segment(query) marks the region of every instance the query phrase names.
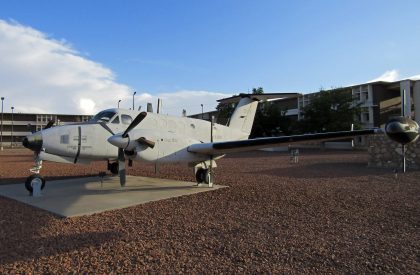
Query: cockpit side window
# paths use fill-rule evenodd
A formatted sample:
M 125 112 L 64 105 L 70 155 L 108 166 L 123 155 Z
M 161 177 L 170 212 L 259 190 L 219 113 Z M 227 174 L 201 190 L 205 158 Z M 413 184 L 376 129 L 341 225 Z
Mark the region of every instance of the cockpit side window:
M 119 116 L 116 116 L 114 120 L 113 119 L 112 124 L 119 124 L 120 123 Z
M 133 120 L 131 116 L 123 114 L 122 113 L 121 118 L 122 123 L 127 125 L 131 124 L 132 120 Z
M 108 123 L 112 117 L 116 114 L 116 112 L 108 111 L 102 111 L 96 115 L 90 120 L 93 122 L 103 122 Z

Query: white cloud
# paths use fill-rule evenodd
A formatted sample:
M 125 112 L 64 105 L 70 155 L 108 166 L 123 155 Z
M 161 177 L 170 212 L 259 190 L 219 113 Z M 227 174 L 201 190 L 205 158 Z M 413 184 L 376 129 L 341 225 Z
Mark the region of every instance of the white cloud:
M 397 81 L 399 78 L 399 72 L 396 70 L 390 70 L 388 71 L 387 71 L 380 76 L 372 80 L 368 81 L 369 82 L 375 82 L 379 81 L 392 82 Z
M 80 103 L 79 105 L 83 111 L 85 113 L 89 114 L 93 113 L 95 109 L 95 105 L 96 105 L 94 101 L 90 99 L 82 98 L 80 99 Z
M 73 113 L 91 114 L 101 109 L 115 105 L 115 98 L 128 98 L 130 95 L 129 86 L 117 83 L 111 70 L 82 56 L 67 43 L 49 38 L 44 34 L 32 28 L 15 23 L 0 20 L 0 50 L 2 57 L 0 64 L 0 94 L 6 97 L 5 102 L 15 106 L 17 112 Z
M 388 82 L 393 82 L 406 79 L 413 80 L 420 80 L 420 74 L 409 77 L 401 77 L 398 71 L 398 70 L 393 69 L 395 70 L 391 70 L 387 71 L 380 76 L 372 80 L 368 81 L 368 83 L 371 82 L 383 81 Z
M 205 91 L 179 91 L 171 93 L 161 93 L 153 96 L 149 94 L 142 94 L 138 96 L 143 100 L 137 100 L 137 94 L 136 97 L 136 107 L 139 103 L 142 107 L 142 110 L 146 109 L 147 102 L 151 102 L 153 105 L 154 111 L 156 111 L 157 101 L 158 98 L 162 99 L 162 113 L 174 115 L 181 116 L 183 108 L 187 111 L 187 115 L 201 113 L 201 104 L 203 104 L 204 111 L 209 111 L 214 110 L 217 105 L 216 100 L 226 97 L 232 96 L 231 94 L 211 92 Z
M 69 44 L 63 40 L 56 40 L 51 38 L 39 31 L 15 22 L 0 20 L 0 51 L 1 55 L 0 70 L 0 95 L 5 97 L 5 110 L 15 105 L 15 112 L 82 114 L 93 114 L 103 109 L 116 107 L 118 99 L 122 100 L 120 106 L 128 108 L 132 106 L 132 93 L 133 89 L 116 81 L 114 73 L 108 68 L 83 56 Z M 216 100 L 231 95 L 201 91 L 180 91 L 173 93 L 164 93 L 156 95 L 138 92 L 135 97 L 136 106 L 141 105 L 145 107 L 147 102 L 152 102 L 155 109 L 158 96 L 163 99 L 163 109 L 164 113 L 180 115 L 183 108 L 190 114 L 202 112 L 200 104 L 204 104 L 204 110 L 212 110 L 216 105 Z

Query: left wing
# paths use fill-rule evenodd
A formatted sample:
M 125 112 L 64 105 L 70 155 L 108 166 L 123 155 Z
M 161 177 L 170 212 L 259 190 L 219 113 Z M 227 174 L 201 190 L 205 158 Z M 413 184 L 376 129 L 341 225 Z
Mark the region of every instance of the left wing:
M 189 146 L 187 151 L 191 152 L 212 155 L 217 155 L 229 153 L 246 151 L 264 148 L 284 146 L 286 144 L 291 144 L 304 143 L 310 141 L 321 141 L 334 140 L 358 136 L 375 134 L 382 131 L 379 129 L 370 129 L 366 130 L 344 131 L 311 134 L 297 135 L 276 137 L 260 138 L 244 140 L 234 141 L 194 144 Z

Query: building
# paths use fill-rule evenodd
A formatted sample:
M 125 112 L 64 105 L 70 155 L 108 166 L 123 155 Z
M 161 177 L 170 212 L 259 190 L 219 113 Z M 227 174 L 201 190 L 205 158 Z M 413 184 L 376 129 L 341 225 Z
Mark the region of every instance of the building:
M 363 128 L 383 127 L 390 117 L 403 114 L 410 117 L 420 124 L 420 79 L 407 79 L 393 82 L 387 82 L 381 81 L 364 83 L 345 87 L 341 87 L 348 90 L 355 99 L 355 103 L 361 107 L 361 115 L 357 118 Z M 285 115 L 297 120 L 303 119 L 303 108 L 311 104 L 312 99 L 320 92 L 303 94 L 297 93 L 268 93 L 261 95 L 264 100 L 270 101 L 280 109 L 285 111 Z M 206 113 L 193 115 L 190 117 L 209 120 L 212 115 L 216 117 L 217 122 L 223 124 L 227 123 L 228 117 L 223 117 L 216 111 Z M 232 107 L 239 101 L 240 97 L 238 95 L 218 100 L 219 104 Z M 359 137 L 356 141 L 356 145 L 363 146 L 367 145 L 367 141 L 366 137 Z M 405 101 L 401 99 L 405 90 Z M 259 108 L 264 107 L 261 103 Z
M 38 131 L 44 128 L 50 120 L 54 120 L 56 125 L 64 125 L 70 123 L 88 121 L 92 116 L 84 115 L 75 115 L 53 114 L 39 114 L 17 113 L 3 113 L 2 128 L 2 134 L 1 138 L 3 147 L 7 147 L 16 146 L 20 146 L 23 138 L 28 135 L 35 131 Z
M 363 128 L 383 127 L 391 116 L 402 115 L 402 109 L 406 110 L 404 114 L 414 119 L 419 123 L 420 121 L 420 80 L 415 80 L 407 79 L 405 80 L 390 82 L 386 82 L 382 81 L 366 83 L 345 87 L 349 89 L 356 101 L 356 104 L 360 104 L 361 109 L 361 113 L 358 119 Z M 299 120 L 302 116 L 302 109 L 311 102 L 311 98 L 318 93 L 304 94 L 298 100 Z M 402 96 L 404 90 L 406 94 L 405 104 L 402 104 Z
M 254 97 L 258 97 L 261 101 L 262 100 L 268 101 L 276 105 L 280 109 L 286 111 L 286 115 L 291 116 L 295 116 L 297 120 L 298 111 L 296 103 L 296 99 L 302 94 L 296 93 L 268 93 L 266 94 L 253 94 Z M 217 100 L 218 104 L 226 107 L 230 110 L 226 113 L 217 111 L 213 111 L 191 115 L 189 117 L 198 119 L 202 119 L 210 121 L 212 116 L 215 118 L 215 122 L 220 123 L 218 124 L 226 125 L 235 106 L 239 101 L 241 97 L 240 95 L 235 95 L 230 97 Z M 259 105 L 259 108 L 263 108 L 263 105 Z

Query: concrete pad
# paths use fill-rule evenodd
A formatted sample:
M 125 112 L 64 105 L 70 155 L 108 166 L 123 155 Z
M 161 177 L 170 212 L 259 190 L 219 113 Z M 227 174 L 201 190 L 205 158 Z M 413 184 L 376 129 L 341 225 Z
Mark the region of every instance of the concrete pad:
M 64 217 L 71 217 L 80 216 L 103 212 L 109 210 L 119 209 L 140 204 L 181 196 L 195 194 L 201 192 L 216 190 L 226 186 L 216 185 L 212 188 L 196 186 L 196 183 L 191 182 L 143 177 L 127 176 L 126 187 L 121 187 L 119 181 L 119 177 L 105 177 L 102 185 L 99 177 L 77 178 L 65 180 L 47 181 L 46 185 L 40 197 L 31 197 L 23 184 L 18 184 L 4 185 L 0 186 L 0 195 L 46 210 Z

